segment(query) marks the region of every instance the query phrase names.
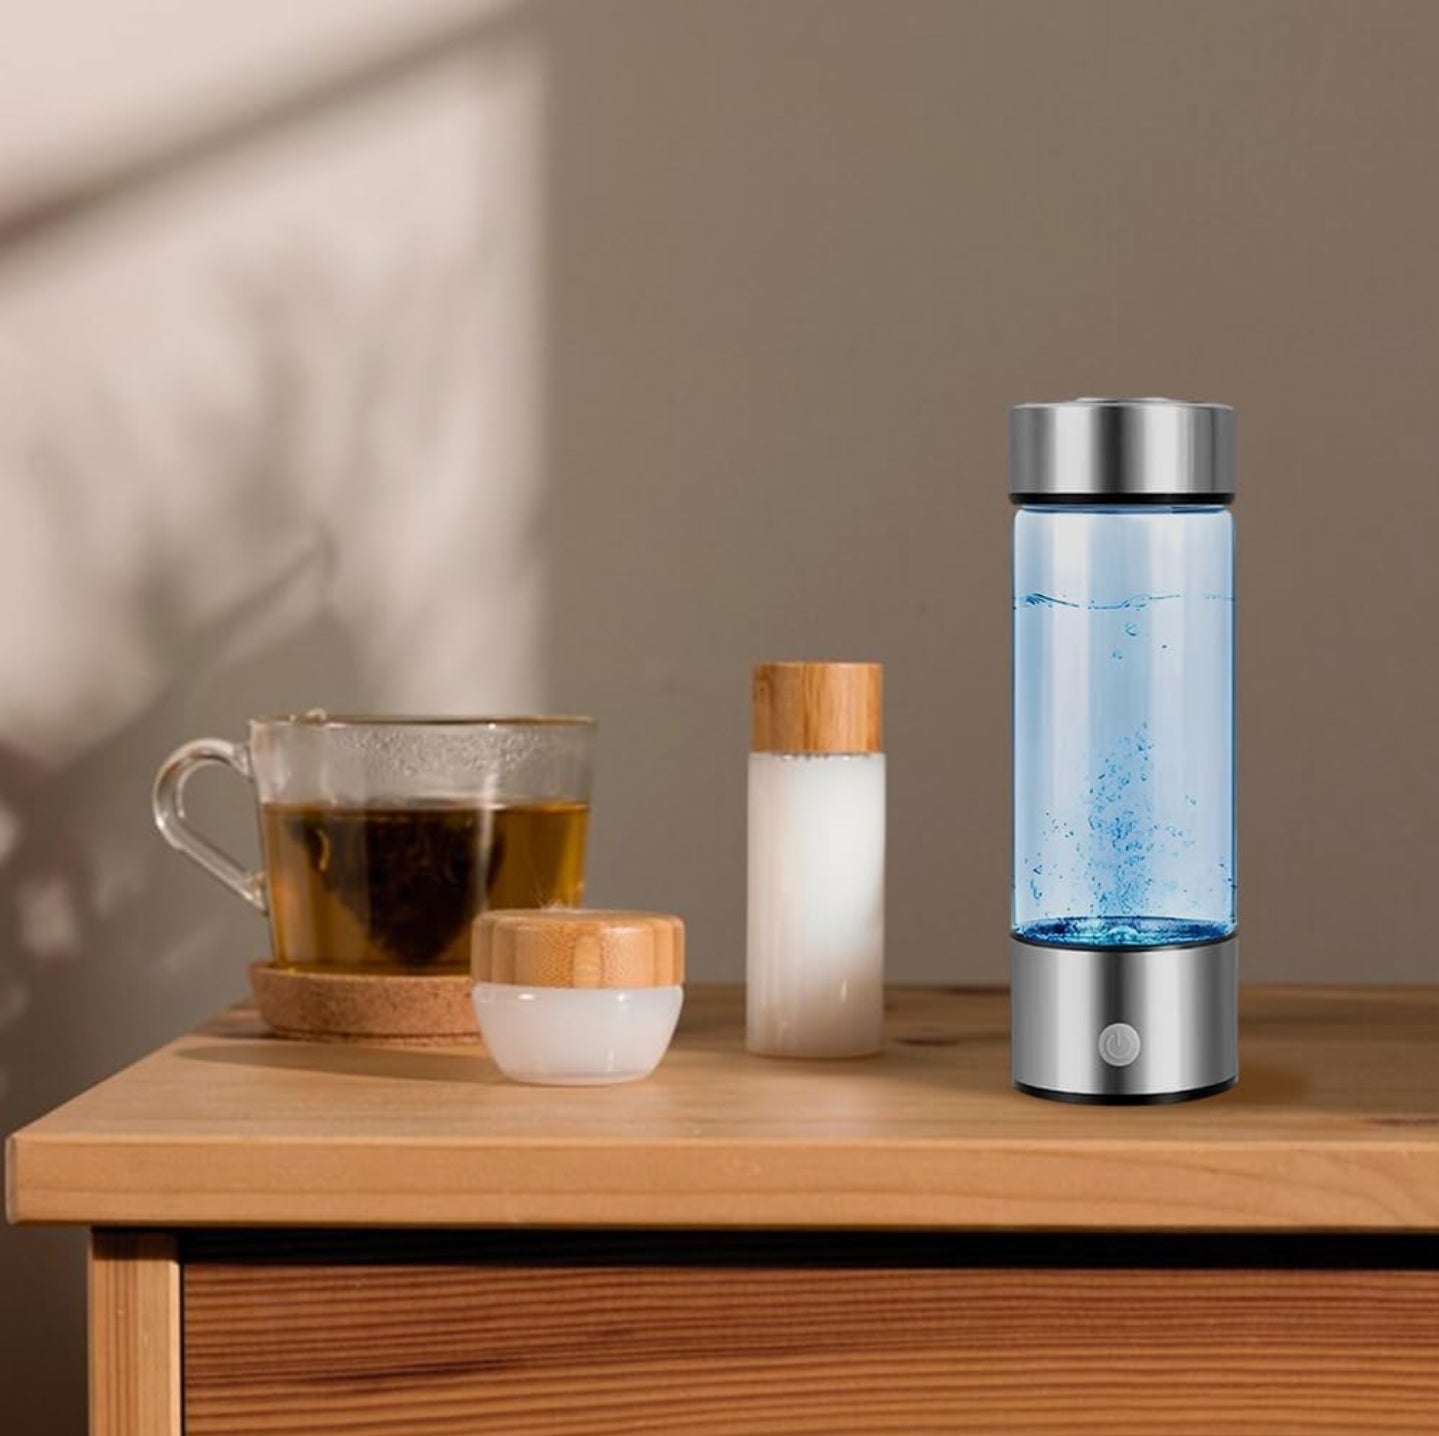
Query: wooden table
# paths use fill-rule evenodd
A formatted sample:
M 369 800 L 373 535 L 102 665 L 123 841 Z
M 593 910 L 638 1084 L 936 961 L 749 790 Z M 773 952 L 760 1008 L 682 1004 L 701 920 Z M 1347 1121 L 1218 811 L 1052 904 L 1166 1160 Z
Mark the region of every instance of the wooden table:
M 1012 1093 L 1007 1080 L 1007 1002 L 1003 992 L 894 990 L 884 1056 L 851 1063 L 774 1062 L 745 1056 L 737 990 L 692 989 L 676 1048 L 653 1079 L 630 1087 L 576 1090 L 509 1086 L 476 1050 L 325 1046 L 270 1039 L 244 1009 L 220 1017 L 11 1137 L 6 1175 L 12 1220 L 90 1224 L 92 1432 L 100 1436 L 326 1432 L 333 1436 L 748 1432 L 1439 1433 L 1439 989 L 1257 989 L 1244 993 L 1241 1084 L 1234 1092 L 1194 1105 L 1114 1109 L 1047 1104 Z

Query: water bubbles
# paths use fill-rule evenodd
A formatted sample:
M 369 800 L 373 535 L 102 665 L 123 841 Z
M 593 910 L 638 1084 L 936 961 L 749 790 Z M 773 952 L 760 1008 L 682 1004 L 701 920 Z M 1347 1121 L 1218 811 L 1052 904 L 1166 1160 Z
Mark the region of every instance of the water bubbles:
M 1149 900 L 1159 895 L 1165 876 L 1155 864 L 1183 849 L 1192 839 L 1163 823 L 1153 807 L 1157 797 L 1151 792 L 1155 739 L 1147 722 L 1110 741 L 1078 795 L 1077 811 L 1047 810 L 1044 815 L 1045 844 L 1029 856 L 1023 869 L 1029 893 L 1038 904 L 1041 875 L 1050 894 L 1064 894 L 1075 887 L 1085 893 L 1083 906 L 1072 911 L 1106 914 L 1142 911 Z

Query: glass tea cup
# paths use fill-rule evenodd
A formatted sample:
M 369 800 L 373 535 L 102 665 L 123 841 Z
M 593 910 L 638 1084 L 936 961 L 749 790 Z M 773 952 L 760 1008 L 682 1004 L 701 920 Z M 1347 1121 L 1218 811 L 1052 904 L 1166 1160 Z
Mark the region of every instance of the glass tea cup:
M 576 906 L 581 904 L 596 725 L 590 718 L 542 717 L 496 719 L 336 717 L 317 714 L 252 719 L 246 744 L 201 738 L 177 749 L 159 769 L 153 791 L 154 820 L 168 842 L 269 918 L 274 962 L 284 968 L 335 973 L 467 973 L 471 924 L 486 907 Z M 252 873 L 201 834 L 185 817 L 184 791 L 191 774 L 206 764 L 226 765 L 253 783 L 258 799 L 263 869 Z

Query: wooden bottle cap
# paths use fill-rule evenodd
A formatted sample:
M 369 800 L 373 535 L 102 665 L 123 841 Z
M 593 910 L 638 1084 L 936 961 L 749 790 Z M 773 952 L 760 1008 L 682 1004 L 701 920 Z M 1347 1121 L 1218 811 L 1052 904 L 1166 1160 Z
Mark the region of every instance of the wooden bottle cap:
M 876 663 L 825 662 L 763 662 L 753 667 L 751 751 L 796 754 L 862 754 L 882 751 L 882 705 L 883 665 Z
M 679 918 L 665 914 L 637 911 L 554 908 L 495 910 L 484 913 L 475 921 L 472 942 L 472 974 L 475 981 L 537 987 L 622 988 L 670 986 L 682 983 L 684 974 L 684 925 Z

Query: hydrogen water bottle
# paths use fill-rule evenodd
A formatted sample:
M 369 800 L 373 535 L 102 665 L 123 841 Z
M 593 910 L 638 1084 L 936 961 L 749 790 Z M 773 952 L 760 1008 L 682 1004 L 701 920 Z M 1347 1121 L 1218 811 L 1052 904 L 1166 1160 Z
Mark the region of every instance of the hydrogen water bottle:
M 1204 1096 L 1232 1087 L 1237 1077 L 1234 678 L 1233 410 L 1226 406 L 1169 400 L 1082 400 L 1015 406 L 1010 415 L 1010 496 L 1016 506 L 1013 559 L 1014 804 L 1011 968 L 1013 1081 L 1033 1095 L 1082 1102 L 1164 1102 Z

